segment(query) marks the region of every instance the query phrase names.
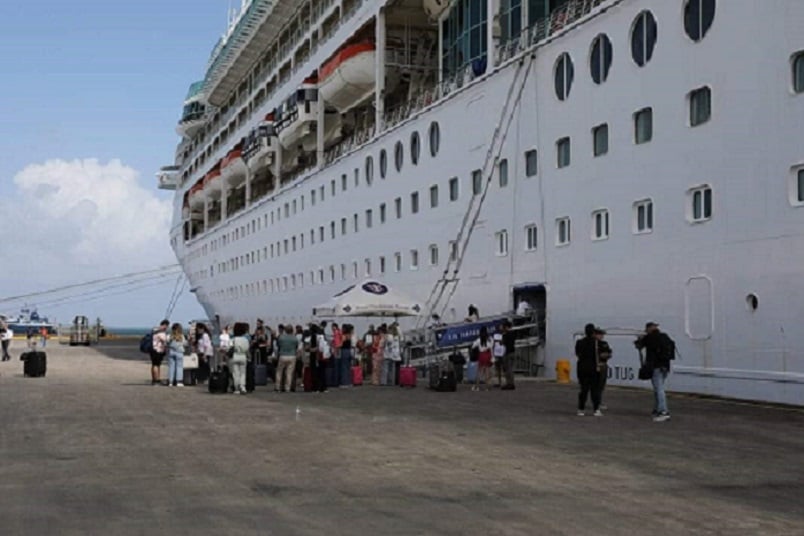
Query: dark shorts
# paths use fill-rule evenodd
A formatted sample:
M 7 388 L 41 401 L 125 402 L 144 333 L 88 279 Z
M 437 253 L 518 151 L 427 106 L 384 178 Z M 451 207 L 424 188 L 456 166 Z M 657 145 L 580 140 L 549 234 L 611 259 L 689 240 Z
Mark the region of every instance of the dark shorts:
M 165 354 L 160 353 L 152 351 L 150 354 L 151 362 L 152 366 L 158 367 L 162 365 L 163 360 L 165 356 Z

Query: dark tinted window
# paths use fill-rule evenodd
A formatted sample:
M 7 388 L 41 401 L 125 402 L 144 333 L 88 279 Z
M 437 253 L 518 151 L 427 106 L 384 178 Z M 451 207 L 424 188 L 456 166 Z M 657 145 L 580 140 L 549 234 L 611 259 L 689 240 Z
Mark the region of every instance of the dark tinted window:
M 593 42 L 590 58 L 590 69 L 592 78 L 595 83 L 600 84 L 606 80 L 610 69 L 613 57 L 613 48 L 609 38 L 605 35 L 601 33 Z
M 631 38 L 632 57 L 637 65 L 643 66 L 651 60 L 656 43 L 658 31 L 656 20 L 650 11 L 644 11 L 637 16 L 634 23 Z
M 557 60 L 554 71 L 554 78 L 555 90 L 557 98 L 562 101 L 567 99 L 570 93 L 573 80 L 574 80 L 574 67 L 569 54 L 564 53 Z
M 687 0 L 684 13 L 684 22 L 685 30 L 688 36 L 695 41 L 701 41 L 711 27 L 715 16 L 716 4 L 715 0 Z

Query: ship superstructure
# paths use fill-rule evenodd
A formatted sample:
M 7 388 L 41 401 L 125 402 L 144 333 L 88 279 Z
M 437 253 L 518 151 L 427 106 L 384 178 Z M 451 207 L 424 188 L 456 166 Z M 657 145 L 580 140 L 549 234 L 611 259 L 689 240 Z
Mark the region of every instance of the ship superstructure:
M 470 302 L 489 315 L 512 309 L 526 298 L 545 321 L 544 372 L 552 376 L 556 360 L 570 358 L 573 339 L 587 321 L 611 328 L 614 349 L 611 383 L 637 384 L 633 332 L 655 320 L 677 340 L 680 357 L 675 366 L 672 389 L 804 404 L 804 333 L 795 328 L 804 311 L 799 274 L 804 258 L 804 149 L 799 139 L 804 97 L 804 4 L 795 0 L 380 0 L 246 0 L 211 56 L 205 78 L 191 87 L 177 131 L 182 135 L 174 163 L 159 172 L 159 185 L 176 191 L 171 243 L 207 315 L 226 324 L 237 319 L 305 323 L 316 305 L 365 276 L 377 277 L 429 305 L 446 320 L 462 318 Z

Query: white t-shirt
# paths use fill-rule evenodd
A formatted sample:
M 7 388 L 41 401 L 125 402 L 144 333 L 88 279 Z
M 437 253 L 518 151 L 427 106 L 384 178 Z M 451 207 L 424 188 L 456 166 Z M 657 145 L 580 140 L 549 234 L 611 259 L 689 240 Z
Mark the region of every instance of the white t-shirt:
M 480 338 L 477 338 L 473 344 L 473 348 L 477 348 L 480 353 L 484 352 L 491 351 L 493 343 L 493 339 L 487 339 L 485 346 L 482 342 Z
M 530 304 L 525 300 L 521 300 L 518 305 L 516 311 L 516 315 L 521 316 L 525 316 L 530 312 L 532 308 Z
M 13 338 L 13 331 L 10 329 L 8 329 L 3 331 L 0 335 L 0 340 L 7 341 L 12 340 Z
M 231 346 L 231 339 L 229 334 L 227 333 L 222 333 L 219 337 L 219 346 L 221 350 L 228 350 Z
M 506 352 L 505 346 L 503 343 L 503 337 L 501 333 L 496 333 L 492 336 L 493 344 L 493 356 L 496 358 L 500 358 L 505 356 Z

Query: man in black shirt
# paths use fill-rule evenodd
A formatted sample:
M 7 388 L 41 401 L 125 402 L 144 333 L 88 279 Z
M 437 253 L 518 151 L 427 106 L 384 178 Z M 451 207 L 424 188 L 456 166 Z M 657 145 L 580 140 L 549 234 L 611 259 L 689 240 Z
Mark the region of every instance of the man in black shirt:
M 512 325 L 510 321 L 506 320 L 503 324 L 503 344 L 505 348 L 505 355 L 503 358 L 503 367 L 506 383 L 501 389 L 506 390 L 515 390 L 514 377 L 515 341 L 515 336 L 511 329 Z
M 654 398 L 653 421 L 662 422 L 670 419 L 670 414 L 668 410 L 665 391 L 665 383 L 670 370 L 670 361 L 675 358 L 675 343 L 668 335 L 660 331 L 658 323 L 648 322 L 645 327 L 645 334 L 639 337 L 634 345 L 640 350 L 645 349 L 645 364 L 652 372 L 651 380 L 654 391 Z
M 580 386 L 577 416 L 584 416 L 587 399 L 591 391 L 594 416 L 599 417 L 603 415 L 600 410 L 601 398 L 598 360 L 598 340 L 595 336 L 596 327 L 592 324 L 587 324 L 584 329 L 585 337 L 577 341 L 575 347 L 575 353 L 578 360 L 576 370 Z

